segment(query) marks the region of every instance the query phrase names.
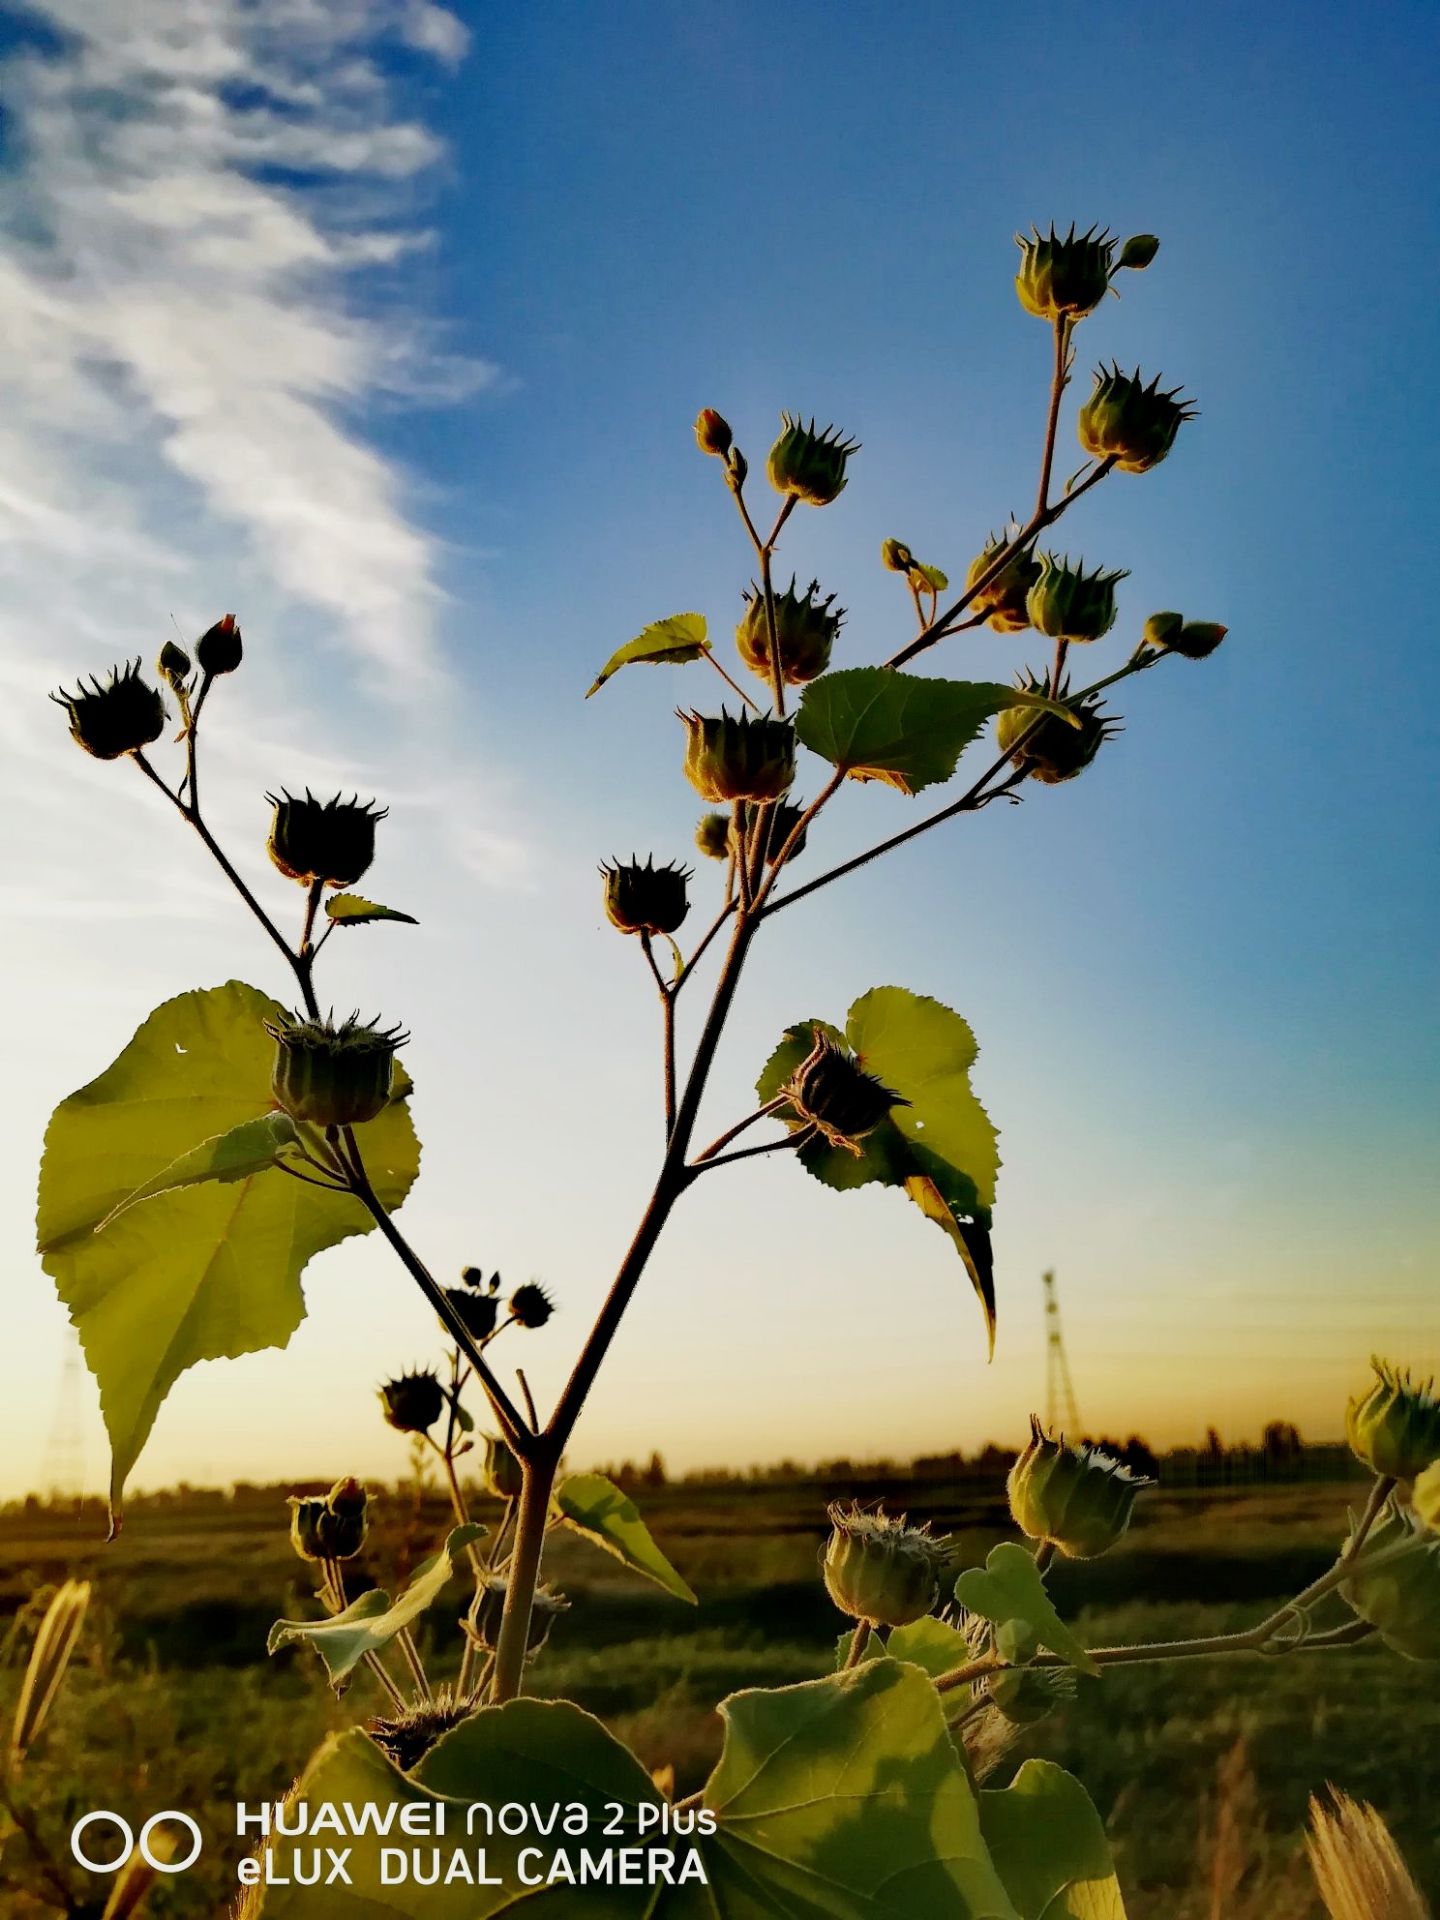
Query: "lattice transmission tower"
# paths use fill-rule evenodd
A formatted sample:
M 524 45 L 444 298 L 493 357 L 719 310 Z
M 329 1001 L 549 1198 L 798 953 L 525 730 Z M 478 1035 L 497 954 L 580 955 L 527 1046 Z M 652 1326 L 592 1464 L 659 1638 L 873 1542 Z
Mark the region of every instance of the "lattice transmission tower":
M 65 1343 L 53 1418 L 42 1463 L 37 1490 L 52 1497 L 75 1498 L 86 1492 L 86 1467 L 82 1410 L 82 1395 L 85 1368 L 78 1340 L 71 1329 L 67 1329 L 64 1336 Z
M 1046 1426 L 1049 1431 L 1065 1433 L 1078 1440 L 1081 1430 L 1077 1404 L 1062 1335 L 1055 1274 L 1052 1269 L 1042 1275 L 1045 1297 L 1046 1357 Z

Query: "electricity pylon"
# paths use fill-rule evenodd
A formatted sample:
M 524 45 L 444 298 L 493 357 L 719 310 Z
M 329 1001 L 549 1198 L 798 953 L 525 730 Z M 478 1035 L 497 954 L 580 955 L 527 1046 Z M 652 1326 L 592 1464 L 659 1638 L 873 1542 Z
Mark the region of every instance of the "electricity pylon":
M 67 1328 L 64 1336 L 65 1344 L 54 1414 L 37 1489 L 54 1498 L 79 1497 L 85 1492 L 86 1471 L 82 1417 L 82 1392 L 84 1369 L 79 1343 L 72 1330 Z
M 1055 1275 L 1053 1270 L 1044 1272 L 1042 1279 L 1045 1292 L 1046 1358 L 1046 1430 L 1068 1433 L 1072 1439 L 1079 1438 L 1080 1420 L 1061 1330 Z

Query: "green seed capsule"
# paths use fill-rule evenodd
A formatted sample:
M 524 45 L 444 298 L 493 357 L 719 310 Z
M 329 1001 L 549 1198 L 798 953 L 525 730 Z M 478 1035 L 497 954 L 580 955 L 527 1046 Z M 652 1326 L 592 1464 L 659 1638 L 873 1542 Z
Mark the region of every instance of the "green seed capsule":
M 926 1527 L 911 1527 L 903 1520 L 837 1503 L 828 1509 L 832 1530 L 821 1564 L 826 1588 L 837 1607 L 855 1620 L 892 1627 L 908 1625 L 930 1613 L 938 1599 L 940 1575 L 946 1560 L 946 1543 L 933 1537 Z
M 622 934 L 672 935 L 686 918 L 689 906 L 687 888 L 692 872 L 673 863 L 656 868 L 652 855 L 643 866 L 632 858 L 628 863 L 611 862 L 601 866 L 606 917 Z
M 1037 1419 L 1031 1418 L 1031 1439 L 1011 1470 L 1006 1485 L 1012 1515 L 1020 1530 L 1035 1540 L 1049 1541 L 1069 1558 L 1094 1558 L 1110 1550 L 1127 1531 L 1137 1493 L 1154 1482 L 1135 1473 L 1098 1447 L 1074 1446 L 1046 1435 Z
M 382 1031 L 376 1022 L 364 1023 L 354 1014 L 337 1026 L 330 1020 L 311 1020 L 283 1013 L 279 1020 L 265 1024 L 276 1045 L 271 1089 L 279 1106 L 294 1119 L 323 1127 L 359 1125 L 374 1118 L 389 1101 L 393 1079 L 395 1051 L 409 1038 L 398 1027 Z
M 768 476 L 776 491 L 817 507 L 831 504 L 846 485 L 847 460 L 859 449 L 857 443 L 845 439 L 832 425 L 818 432 L 813 419 L 806 426 L 799 416 L 782 413 L 782 432 L 769 453 Z
M 1349 1401 L 1346 1416 L 1346 1437 L 1355 1456 L 1377 1474 L 1408 1483 L 1440 1459 L 1440 1399 L 1435 1394 L 1433 1382 L 1417 1383 L 1406 1373 L 1377 1358 L 1372 1359 L 1375 1382 L 1361 1395 Z
M 782 676 L 787 685 L 803 685 L 828 669 L 836 637 L 845 617 L 844 609 L 833 607 L 834 595 L 818 601 L 819 584 L 813 580 L 803 596 L 797 595 L 793 578 L 790 587 L 772 599 Z M 747 666 L 767 684 L 771 681 L 769 622 L 762 593 L 752 588 L 745 596 L 745 613 L 736 630 L 737 649 Z
M 701 797 L 712 804 L 741 800 L 777 800 L 790 788 L 795 776 L 795 738 L 790 721 L 743 714 L 737 718 L 722 710 L 717 718 L 682 712 L 677 714 L 687 729 L 685 773 Z
M 1440 1537 L 1421 1530 L 1393 1504 L 1369 1534 L 1339 1592 L 1356 1614 L 1377 1629 L 1382 1640 L 1393 1650 L 1410 1659 L 1422 1662 L 1440 1661 Z
M 1116 245 L 1114 237 L 1093 227 L 1078 236 L 1074 224 L 1062 239 L 1052 225 L 1045 236 L 1033 227 L 1029 236 L 1016 234 L 1016 243 L 1021 252 L 1021 266 L 1015 282 L 1018 296 L 1027 312 L 1052 322 L 1062 319 L 1077 321 L 1097 308 L 1109 288 Z

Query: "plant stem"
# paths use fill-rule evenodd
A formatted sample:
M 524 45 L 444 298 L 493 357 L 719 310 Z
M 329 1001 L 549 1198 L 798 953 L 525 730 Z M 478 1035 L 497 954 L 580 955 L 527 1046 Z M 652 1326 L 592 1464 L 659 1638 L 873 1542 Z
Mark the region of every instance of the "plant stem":
M 815 1136 L 816 1130 L 812 1126 L 799 1129 L 783 1139 L 770 1141 L 754 1146 L 708 1158 L 702 1162 L 691 1163 L 696 1172 L 706 1172 L 741 1161 L 778 1152 L 796 1150 L 808 1144 Z
M 754 1124 L 775 1113 L 788 1103 L 786 1097 L 782 1093 L 722 1133 L 705 1149 L 695 1157 L 692 1166 L 697 1168 L 711 1161 L 723 1148 Z
M 667 984 L 655 959 L 650 934 L 642 931 L 640 937 L 642 948 L 655 980 L 662 1008 L 662 1038 L 665 1132 L 667 1143 L 674 1126 L 676 1091 L 674 986 Z
M 429 1682 L 411 1630 L 408 1626 L 401 1628 L 396 1638 L 415 1685 L 417 1704 L 422 1703 L 430 1697 Z
M 752 712 L 759 712 L 758 704 L 731 676 L 716 657 L 712 649 L 706 647 L 704 651 L 704 656 L 726 683 Z
M 1045 436 L 1035 510 L 1036 515 L 1045 513 L 1049 505 L 1049 497 L 1060 406 L 1065 388 L 1068 383 L 1068 349 L 1071 324 L 1068 316 L 1062 314 L 1054 321 L 1054 338 L 1055 354 Z
M 873 1629 L 869 1621 L 861 1619 L 856 1624 L 842 1669 L 847 1671 L 856 1667 L 860 1664 Z

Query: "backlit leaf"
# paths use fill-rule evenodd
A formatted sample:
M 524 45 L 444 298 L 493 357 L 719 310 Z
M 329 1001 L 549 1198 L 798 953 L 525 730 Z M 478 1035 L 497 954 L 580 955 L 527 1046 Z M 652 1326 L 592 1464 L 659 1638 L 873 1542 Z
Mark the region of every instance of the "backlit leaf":
M 680 664 L 698 659 L 710 648 L 705 617 L 698 613 L 688 612 L 667 617 L 646 627 L 643 632 L 621 647 L 607 661 L 586 693 L 587 699 L 624 666 L 638 662 Z
M 958 1604 L 999 1626 L 1015 1623 L 1030 1630 L 1040 1645 L 1085 1673 L 1093 1675 L 1100 1671 L 1093 1658 L 1057 1614 L 1032 1555 L 1015 1541 L 1000 1542 L 988 1555 L 984 1568 L 969 1568 L 957 1578 L 954 1591 Z
M 697 1596 L 655 1545 L 634 1501 L 600 1473 L 570 1474 L 556 1486 L 553 1496 L 554 1508 L 569 1527 L 675 1597 L 697 1605 Z
M 1068 1772 L 1048 1761 L 1030 1758 L 1021 1766 L 1010 1788 L 980 1793 L 981 1825 L 993 1859 L 1022 1920 L 1125 1920 L 1125 1910 L 1103 1824 L 1084 1787 Z
M 413 925 L 418 924 L 414 916 L 367 900 L 355 894 L 342 893 L 326 898 L 325 909 L 328 919 L 341 926 L 366 924 L 379 921 L 395 921 Z

